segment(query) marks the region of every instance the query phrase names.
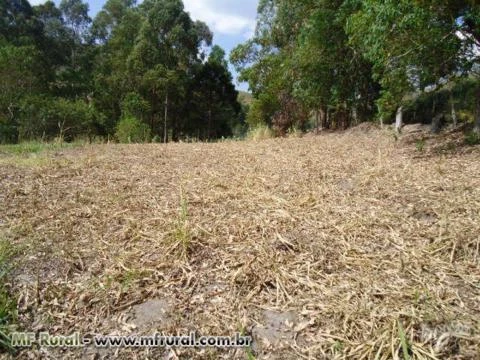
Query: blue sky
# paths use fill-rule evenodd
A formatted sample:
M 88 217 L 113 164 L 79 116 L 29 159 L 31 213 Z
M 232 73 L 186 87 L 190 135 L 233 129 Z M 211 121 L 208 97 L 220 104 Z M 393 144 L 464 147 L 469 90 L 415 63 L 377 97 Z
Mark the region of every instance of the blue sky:
M 252 36 L 255 27 L 256 13 L 259 0 L 184 0 L 185 8 L 191 15 L 194 20 L 201 20 L 207 23 L 214 34 L 214 43 L 220 45 L 229 54 L 232 49 L 238 44 L 243 42 Z M 90 15 L 92 18 L 100 11 L 106 0 L 86 0 L 90 7 Z M 47 0 L 30 0 L 31 5 L 35 5 L 43 3 Z M 236 83 L 238 89 L 246 90 L 248 87 L 245 83 L 241 84 Z M 58 4 L 61 0 L 54 0 Z M 236 75 L 232 67 L 232 72 Z

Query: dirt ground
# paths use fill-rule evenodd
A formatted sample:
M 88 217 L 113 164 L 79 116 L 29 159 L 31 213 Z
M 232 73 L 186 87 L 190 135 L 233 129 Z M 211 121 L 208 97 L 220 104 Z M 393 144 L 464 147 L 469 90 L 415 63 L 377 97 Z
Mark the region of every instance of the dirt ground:
M 14 243 L 19 250 L 10 286 L 18 299 L 20 329 L 66 335 L 79 331 L 82 335 L 189 334 L 230 336 L 240 332 L 253 337 L 254 343 L 250 349 L 94 349 L 62 350 L 36 347 L 16 355 L 23 359 L 389 359 L 479 359 L 480 342 L 480 148 L 460 146 L 455 138 L 438 143 L 431 139 L 398 141 L 386 131 L 371 130 L 295 138 L 209 144 L 96 145 L 29 155 L 0 154 L 0 235 Z

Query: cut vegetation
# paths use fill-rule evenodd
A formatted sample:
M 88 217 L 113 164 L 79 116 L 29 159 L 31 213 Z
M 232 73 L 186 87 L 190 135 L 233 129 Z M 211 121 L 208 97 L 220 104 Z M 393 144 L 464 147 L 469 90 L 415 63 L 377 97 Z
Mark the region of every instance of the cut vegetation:
M 37 155 L 47 161 L 18 166 L 5 157 L 21 160 L 29 155 L 0 153 L 0 232 L 8 242 L 25 250 L 16 257 L 12 294 L 18 299 L 19 327 L 32 331 L 66 335 L 79 331 L 82 335 L 189 334 L 231 336 L 238 332 L 254 337 L 253 347 L 246 349 L 89 349 L 63 350 L 38 347 L 20 352 L 18 359 L 49 358 L 75 359 L 89 357 L 200 359 L 476 359 L 480 351 L 480 219 L 480 148 L 462 146 L 463 135 L 432 138 L 422 135 L 422 152 L 417 148 L 419 139 L 402 135 L 397 142 L 390 133 L 374 129 L 353 130 L 344 133 L 270 140 L 206 144 L 96 145 L 42 152 Z

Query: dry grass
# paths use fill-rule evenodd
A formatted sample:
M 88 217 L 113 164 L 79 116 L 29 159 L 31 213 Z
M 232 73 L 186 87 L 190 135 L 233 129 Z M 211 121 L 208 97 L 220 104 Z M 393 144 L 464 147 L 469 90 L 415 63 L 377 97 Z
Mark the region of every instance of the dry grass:
M 97 358 L 204 358 L 339 359 L 476 359 L 480 353 L 480 172 L 479 149 L 442 153 L 426 149 L 420 155 L 413 144 L 397 141 L 378 130 L 309 137 L 211 144 L 129 145 L 102 145 L 43 154 L 50 162 L 18 167 L 11 161 L 0 161 L 0 233 L 23 249 L 14 283 L 22 326 L 28 330 L 67 334 L 78 331 L 84 334 L 150 334 L 158 330 L 170 334 L 188 334 L 192 329 L 203 335 L 231 335 L 241 330 L 255 337 L 254 350 L 136 350 L 100 351 Z M 169 310 L 160 323 L 141 327 L 130 316 L 133 306 L 158 298 Z M 93 358 L 95 349 L 64 352 L 52 349 L 39 349 L 21 352 L 20 358 Z
M 250 129 L 247 135 L 247 138 L 254 141 L 260 141 L 274 138 L 274 134 L 273 130 L 269 127 L 265 125 L 258 125 L 258 126 L 252 129 Z

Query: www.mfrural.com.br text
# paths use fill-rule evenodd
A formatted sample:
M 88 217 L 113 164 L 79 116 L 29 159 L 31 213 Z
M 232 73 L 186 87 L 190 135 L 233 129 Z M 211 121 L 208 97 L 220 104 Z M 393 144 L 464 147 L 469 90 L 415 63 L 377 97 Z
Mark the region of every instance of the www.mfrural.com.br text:
M 225 348 L 237 348 L 250 347 L 252 341 L 251 337 L 238 334 L 231 336 L 197 336 L 196 332 L 192 332 L 187 336 L 166 336 L 159 333 L 149 336 L 107 336 L 101 335 L 87 336 L 83 336 L 79 333 L 75 333 L 67 336 L 57 335 L 52 335 L 47 332 L 15 332 L 10 335 L 11 343 L 12 347 L 19 348 L 27 348 L 35 346 L 45 347 L 76 348 L 88 346 L 92 346 L 100 348 L 140 348 L 144 347 L 175 348 L 204 348 L 208 347 Z

